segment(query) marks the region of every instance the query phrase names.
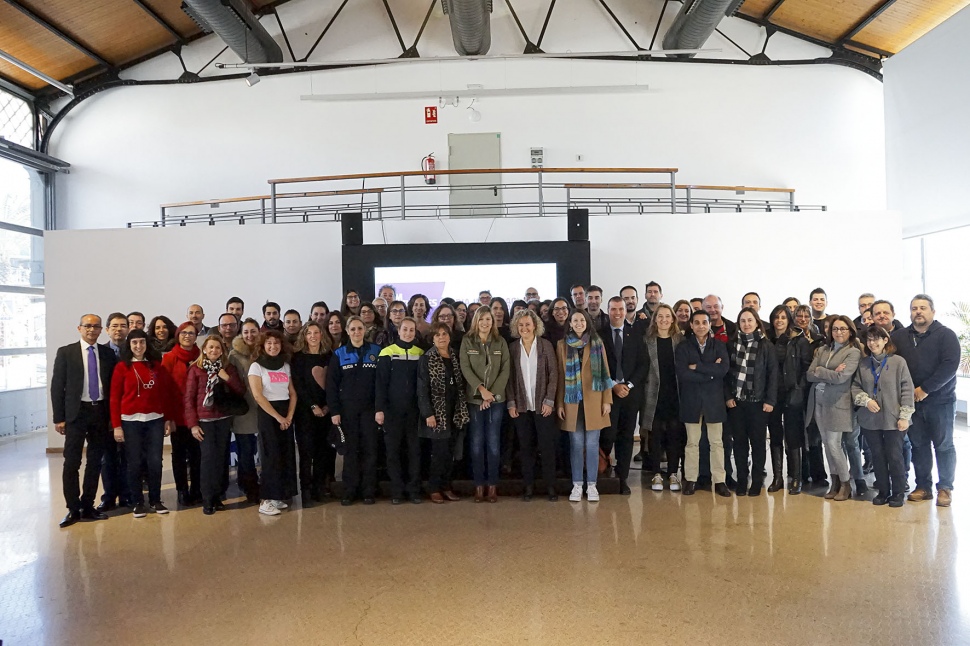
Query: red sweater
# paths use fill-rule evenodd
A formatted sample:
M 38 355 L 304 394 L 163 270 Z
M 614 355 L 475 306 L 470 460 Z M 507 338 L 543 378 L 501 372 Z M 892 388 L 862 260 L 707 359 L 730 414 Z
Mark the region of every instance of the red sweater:
M 200 351 L 197 346 L 192 346 L 191 350 L 187 351 L 177 345 L 172 350 L 162 356 L 162 364 L 175 382 L 179 403 L 184 399 L 186 378 L 190 364 L 198 358 Z M 179 404 L 175 417 L 172 418 L 178 426 L 182 427 L 186 426 L 183 407 Z
M 167 370 L 159 363 L 150 368 L 147 362 L 133 362 L 130 366 L 122 361 L 117 364 L 112 377 L 111 386 L 110 410 L 113 428 L 119 428 L 122 424 L 122 415 L 161 413 L 165 419 L 171 420 L 175 418 L 179 402 L 176 387 Z M 154 382 L 150 389 L 144 386 L 150 382 Z

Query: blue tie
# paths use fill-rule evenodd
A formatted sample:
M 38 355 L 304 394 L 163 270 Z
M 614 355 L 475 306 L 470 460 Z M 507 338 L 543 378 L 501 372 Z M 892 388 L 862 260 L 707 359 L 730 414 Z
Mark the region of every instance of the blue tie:
M 89 380 L 88 393 L 90 398 L 93 403 L 100 399 L 98 368 L 97 359 L 94 346 L 88 346 L 88 382 Z

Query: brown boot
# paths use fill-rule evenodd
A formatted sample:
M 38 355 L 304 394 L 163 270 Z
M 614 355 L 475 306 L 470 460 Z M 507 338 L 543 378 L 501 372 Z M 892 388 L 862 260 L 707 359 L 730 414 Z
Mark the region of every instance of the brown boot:
M 498 499 L 497 486 L 492 485 L 488 487 L 488 501 L 491 503 L 497 503 Z
M 474 494 L 474 502 L 479 503 L 484 502 L 484 486 L 476 486 Z
M 430 499 L 433 503 L 438 504 L 442 504 L 445 502 L 444 498 L 440 492 L 435 492 L 430 495 Z
M 833 500 L 836 501 L 844 501 L 849 499 L 852 494 L 851 485 L 850 481 L 840 482 L 840 489 L 836 495 Z
M 840 480 L 839 476 L 832 474 L 832 482 L 830 490 L 824 495 L 824 498 L 830 500 L 834 499 L 840 490 Z

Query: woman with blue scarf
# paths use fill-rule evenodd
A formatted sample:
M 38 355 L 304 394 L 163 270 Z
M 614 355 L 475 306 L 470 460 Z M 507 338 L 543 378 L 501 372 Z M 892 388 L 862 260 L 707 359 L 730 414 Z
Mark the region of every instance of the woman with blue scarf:
M 610 425 L 613 382 L 610 375 L 604 345 L 594 328 L 590 316 L 584 311 L 574 311 L 570 317 L 564 338 L 558 342 L 557 352 L 559 357 L 560 374 L 556 397 L 557 411 L 562 430 L 570 432 L 571 464 L 573 487 L 569 500 L 576 503 L 581 500 L 584 481 L 584 466 L 588 501 L 595 502 L 600 499 L 596 486 L 598 471 L 600 430 Z

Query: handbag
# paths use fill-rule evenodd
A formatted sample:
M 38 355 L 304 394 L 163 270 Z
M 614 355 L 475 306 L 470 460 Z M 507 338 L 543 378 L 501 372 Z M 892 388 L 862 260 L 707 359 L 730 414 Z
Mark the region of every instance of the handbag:
M 336 451 L 340 455 L 345 455 L 347 450 L 347 443 L 346 436 L 340 424 L 332 425 L 328 432 L 327 441 Z
M 606 471 L 610 464 L 609 458 L 600 447 L 599 452 L 598 468 L 597 470 L 599 475 L 602 475 Z
M 216 409 L 229 416 L 239 416 L 246 415 L 249 411 L 249 406 L 244 396 L 235 392 L 228 388 L 226 384 L 220 380 L 213 388 L 212 396 Z

